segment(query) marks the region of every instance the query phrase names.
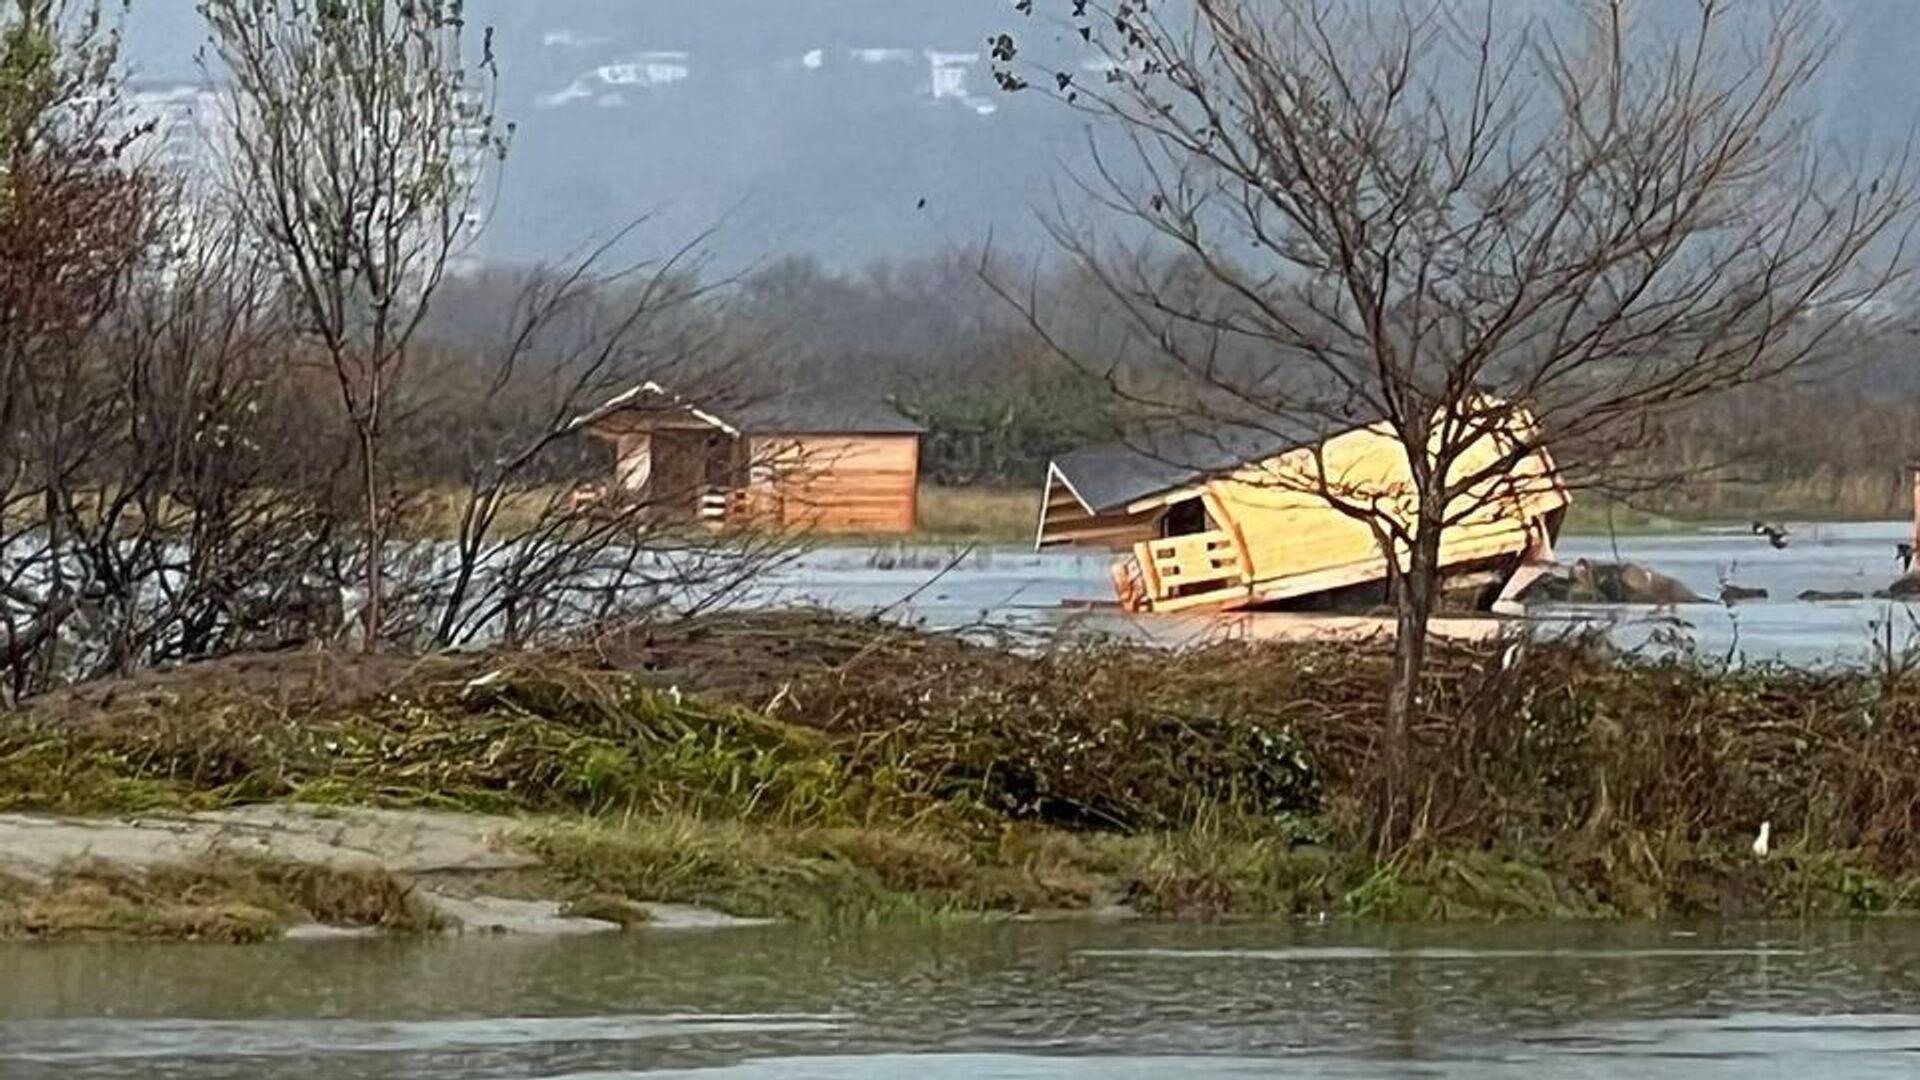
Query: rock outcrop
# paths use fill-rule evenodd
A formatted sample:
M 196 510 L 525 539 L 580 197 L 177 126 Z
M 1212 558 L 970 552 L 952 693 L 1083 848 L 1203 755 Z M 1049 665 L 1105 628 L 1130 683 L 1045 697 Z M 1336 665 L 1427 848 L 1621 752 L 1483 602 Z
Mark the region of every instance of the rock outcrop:
M 1549 574 L 1534 584 L 1522 598 L 1528 602 L 1553 601 L 1575 603 L 1606 603 L 1663 605 L 1700 603 L 1702 598 L 1679 580 L 1634 563 L 1598 563 L 1583 559 L 1576 562 L 1565 575 Z

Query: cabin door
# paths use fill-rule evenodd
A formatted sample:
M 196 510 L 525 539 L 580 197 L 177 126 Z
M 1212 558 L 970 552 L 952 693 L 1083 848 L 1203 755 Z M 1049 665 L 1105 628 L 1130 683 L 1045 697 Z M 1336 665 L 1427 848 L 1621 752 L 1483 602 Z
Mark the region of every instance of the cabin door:
M 672 520 L 692 520 L 698 516 L 706 486 L 708 430 L 661 429 L 652 433 L 651 475 L 648 485 L 647 503 L 655 516 Z
M 1176 502 L 1169 506 L 1161 521 L 1161 537 L 1168 538 L 1208 532 L 1211 526 L 1202 499 L 1195 497 Z
M 704 479 L 700 510 L 701 519 L 709 525 L 725 525 L 734 518 L 738 494 L 742 487 L 740 439 L 717 430 L 708 434 L 704 452 Z

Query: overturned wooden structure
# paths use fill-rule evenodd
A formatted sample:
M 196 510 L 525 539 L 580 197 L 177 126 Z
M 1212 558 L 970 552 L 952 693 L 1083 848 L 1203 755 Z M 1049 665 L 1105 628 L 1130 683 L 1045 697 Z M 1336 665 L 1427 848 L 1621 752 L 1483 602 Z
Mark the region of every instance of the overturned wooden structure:
M 921 428 L 884 405 L 790 393 L 759 402 L 727 406 L 698 404 L 651 382 L 627 390 L 575 423 L 614 448 L 614 476 L 605 497 L 641 502 L 656 519 L 699 521 L 713 527 L 746 526 L 838 533 L 905 534 L 916 526 Z
M 1410 520 L 1411 478 L 1403 448 L 1382 426 L 1355 429 L 1318 441 L 1238 428 L 1085 449 L 1055 460 L 1049 468 L 1037 539 L 1039 548 L 1069 545 L 1107 548 L 1120 554 L 1111 571 L 1119 604 L 1132 612 L 1275 607 L 1325 608 L 1382 601 L 1390 572 L 1369 524 L 1344 512 L 1320 492 L 1333 491 L 1347 504 L 1370 503 Z M 1549 562 L 1569 498 L 1550 457 L 1537 449 L 1456 508 L 1462 519 L 1444 534 L 1439 553 L 1448 592 L 1470 594 L 1473 606 L 1484 608 L 1517 595 Z M 1470 476 L 1512 454 L 1513 438 L 1496 432 L 1474 444 L 1455 467 Z

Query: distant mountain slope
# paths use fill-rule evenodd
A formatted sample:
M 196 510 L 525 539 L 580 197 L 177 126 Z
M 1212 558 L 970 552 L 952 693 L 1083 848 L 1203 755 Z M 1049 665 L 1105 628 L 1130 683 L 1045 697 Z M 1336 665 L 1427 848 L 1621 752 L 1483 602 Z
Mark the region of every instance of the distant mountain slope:
M 651 233 L 663 242 L 718 225 L 713 248 L 730 265 L 785 251 L 811 252 L 840 265 L 981 241 L 991 230 L 1002 246 L 1038 246 L 1031 207 L 1046 200 L 1062 161 L 1084 160 L 1080 119 L 1035 95 L 1005 95 L 993 90 L 984 50 L 988 34 L 1020 24 L 1004 0 L 470 0 L 472 22 L 494 26 L 502 76 L 502 114 L 520 125 L 488 250 L 508 258 L 553 257 L 645 213 L 659 214 Z M 1920 4 L 1909 0 L 1825 0 L 1844 36 L 1824 91 L 1826 132 L 1849 148 L 1903 136 L 1920 116 Z M 130 52 L 142 77 L 159 80 L 196 78 L 192 57 L 201 33 L 190 0 L 139 0 L 129 34 Z

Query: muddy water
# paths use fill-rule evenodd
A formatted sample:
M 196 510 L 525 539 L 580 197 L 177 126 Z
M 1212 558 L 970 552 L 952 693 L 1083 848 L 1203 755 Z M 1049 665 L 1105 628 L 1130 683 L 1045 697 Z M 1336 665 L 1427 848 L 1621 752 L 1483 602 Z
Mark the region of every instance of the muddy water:
M 1864 1080 L 1920 1075 L 1920 924 L 1885 922 L 1802 926 L 1586 926 L 1377 929 L 1004 926 L 860 931 L 835 937 L 787 928 L 686 936 L 661 935 L 564 942 L 489 940 L 301 944 L 253 947 L 0 946 L 0 1076 L 13 1080 L 158 1077 L 412 1080 L 659 1077 L 744 1078 L 1160 1078 L 1343 1077 L 1568 1080 L 1604 1077 Z

